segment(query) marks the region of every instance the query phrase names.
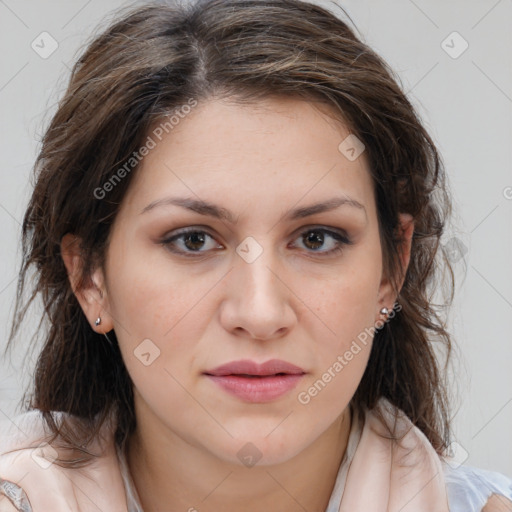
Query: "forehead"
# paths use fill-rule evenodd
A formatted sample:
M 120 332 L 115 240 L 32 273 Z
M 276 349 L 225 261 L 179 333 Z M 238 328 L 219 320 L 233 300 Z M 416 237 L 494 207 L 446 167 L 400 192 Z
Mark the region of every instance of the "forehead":
M 232 205 L 244 206 L 244 201 L 250 200 L 257 204 L 275 208 L 286 202 L 297 203 L 303 196 L 307 202 L 332 196 L 336 190 L 364 203 L 373 203 L 373 187 L 364 150 L 355 160 L 352 153 L 345 153 L 352 136 L 349 128 L 331 114 L 325 105 L 289 98 L 278 97 L 261 100 L 253 104 L 242 104 L 228 100 L 212 100 L 201 102 L 185 115 L 173 117 L 173 124 L 167 118 L 153 125 L 146 135 L 154 141 L 153 147 L 141 161 L 125 202 L 138 208 L 158 199 L 167 193 L 193 195 L 203 199 L 230 201 Z

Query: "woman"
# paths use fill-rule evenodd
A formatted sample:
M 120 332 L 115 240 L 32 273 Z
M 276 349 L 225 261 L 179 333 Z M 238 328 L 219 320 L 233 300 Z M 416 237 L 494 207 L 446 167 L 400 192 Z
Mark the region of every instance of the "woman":
M 36 164 L 36 184 L 23 224 L 24 259 L 11 343 L 33 298 L 41 294 L 48 325 L 36 370 L 31 407 L 0 440 L 0 510 L 231 511 L 385 511 L 512 510 L 512 489 L 507 476 L 458 465 L 447 456 L 450 439 L 448 406 L 432 343 L 437 339 L 449 350 L 451 339 L 429 298 L 429 289 L 438 284 L 438 247 L 450 206 L 438 151 L 386 65 L 339 18 L 319 7 L 295 0 L 215 0 L 187 6 L 150 5 L 129 11 L 90 44 L 73 69 L 69 87 L 47 131 Z M 32 268 L 37 273 L 29 303 L 22 301 Z

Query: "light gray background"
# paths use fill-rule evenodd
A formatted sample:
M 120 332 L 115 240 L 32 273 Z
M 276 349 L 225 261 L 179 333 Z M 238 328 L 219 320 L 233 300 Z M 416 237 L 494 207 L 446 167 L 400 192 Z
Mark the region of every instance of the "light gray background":
M 420 0 L 368 1 L 347 0 L 340 3 L 349 13 L 359 30 L 360 36 L 382 55 L 397 72 L 443 154 L 454 197 L 455 224 L 445 238 L 444 244 L 454 237 L 466 257 L 455 262 L 458 287 L 449 323 L 457 344 L 452 375 L 452 392 L 456 399 L 454 423 L 459 457 L 468 452 L 466 464 L 497 470 L 512 476 L 512 228 L 512 61 L 511 0 L 453 0 L 449 2 Z M 63 92 L 78 49 L 89 38 L 97 24 L 115 9 L 129 4 L 116 0 L 63 1 L 0 0 L 0 40 L 2 60 L 0 70 L 1 145 L 0 196 L 0 319 L 2 327 L 0 349 L 5 344 L 11 317 L 19 258 L 19 238 L 20 224 L 30 191 L 29 177 L 42 134 Z M 24 368 L 21 363 L 22 346 L 16 350 L 12 363 L 0 363 L 0 419 L 7 420 L 19 411 L 16 407 L 31 371 L 30 361 Z M 57 50 L 44 60 L 30 47 L 45 30 L 59 43 Z M 442 48 L 442 41 L 454 55 L 463 48 L 464 40 L 452 35 L 455 30 L 470 46 L 457 58 L 453 58 Z

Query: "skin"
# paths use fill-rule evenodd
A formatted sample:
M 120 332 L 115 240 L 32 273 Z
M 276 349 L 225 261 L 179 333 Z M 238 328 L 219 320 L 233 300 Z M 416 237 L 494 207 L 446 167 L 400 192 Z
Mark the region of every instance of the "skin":
M 71 234 L 62 239 L 62 253 L 75 293 L 93 329 L 103 334 L 114 328 L 125 363 L 134 383 L 137 429 L 127 448 L 129 467 L 145 510 L 221 511 L 324 511 L 327 505 L 346 446 L 351 423 L 349 403 L 365 371 L 372 340 L 307 404 L 300 403 L 297 395 L 317 381 L 362 332 L 382 320 L 381 307 L 392 308 L 397 294 L 383 270 L 376 205 L 365 153 L 351 162 L 337 148 L 350 132 L 326 114 L 326 107 L 290 98 L 272 98 L 248 107 L 214 99 L 201 103 L 146 155 L 125 197 L 113 227 L 104 268 L 97 268 L 84 288 L 76 289 L 80 259 L 77 241 Z M 248 403 L 228 394 L 202 373 L 232 360 L 249 359 L 260 362 L 275 358 L 291 362 L 307 372 L 294 390 L 268 403 Z M 232 211 L 236 225 L 173 205 L 158 205 L 141 214 L 148 205 L 170 196 L 199 198 Z M 318 203 L 334 197 L 348 197 L 362 204 L 363 209 L 346 204 L 335 209 L 290 221 L 284 218 L 291 209 Z M 318 243 L 306 237 L 314 227 L 346 232 L 352 244 L 341 244 L 341 252 L 326 254 L 339 244 L 326 232 Z M 400 215 L 403 242 L 400 248 L 403 266 L 408 266 L 413 225 L 410 215 Z M 207 233 L 204 244 L 182 237 L 166 247 L 161 240 L 187 226 Z M 250 264 L 238 255 L 236 248 L 250 235 L 264 251 Z M 147 338 L 161 351 L 148 367 L 133 352 Z M 250 442 L 262 456 L 255 466 L 246 468 L 236 454 Z M 191 257 L 171 252 L 170 247 L 187 252 Z M 102 324 L 93 325 L 99 315 Z

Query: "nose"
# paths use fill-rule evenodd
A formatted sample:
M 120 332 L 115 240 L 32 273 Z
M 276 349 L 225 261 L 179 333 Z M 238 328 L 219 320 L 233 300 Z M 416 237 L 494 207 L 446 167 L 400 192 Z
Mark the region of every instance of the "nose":
M 290 276 L 284 274 L 283 268 L 271 254 L 271 250 L 265 250 L 255 261 L 248 263 L 241 258 L 236 262 L 235 267 L 228 275 L 226 286 L 226 295 L 221 305 L 220 320 L 225 329 L 235 335 L 260 340 L 269 340 L 281 337 L 290 331 L 297 320 L 297 316 L 294 310 L 295 295 L 291 289 Z

